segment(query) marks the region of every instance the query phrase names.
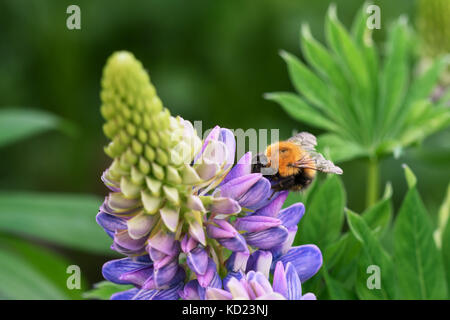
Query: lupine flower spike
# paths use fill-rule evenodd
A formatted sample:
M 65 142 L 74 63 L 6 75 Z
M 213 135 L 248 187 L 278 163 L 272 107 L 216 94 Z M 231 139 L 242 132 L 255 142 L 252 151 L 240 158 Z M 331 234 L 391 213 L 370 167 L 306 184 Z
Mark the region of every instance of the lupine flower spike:
M 117 52 L 110 57 L 104 70 L 101 95 L 102 103 L 101 112 L 106 121 L 103 129 L 110 142 L 104 150 L 112 159 L 112 163 L 102 176 L 102 180 L 110 190 L 97 216 L 97 221 L 114 241 L 111 248 L 127 257 L 106 262 L 102 271 L 107 280 L 120 284 L 132 284 L 135 288 L 113 295 L 111 299 L 206 299 L 227 298 L 270 299 L 303 299 L 314 298 L 312 294 L 301 295 L 301 283 L 313 276 L 321 268 L 322 258 L 320 250 L 314 245 L 291 247 L 297 230 L 297 225 L 304 213 L 304 208 L 301 202 L 281 210 L 288 191 L 279 192 L 272 196 L 271 182 L 259 173 L 251 173 L 252 153 L 246 153 L 233 168 L 235 156 L 235 140 L 232 131 L 216 126 L 202 143 L 190 122 L 178 117 L 174 118 L 163 105 L 140 62 L 127 52 Z M 268 281 L 269 273 L 274 273 L 273 286 Z

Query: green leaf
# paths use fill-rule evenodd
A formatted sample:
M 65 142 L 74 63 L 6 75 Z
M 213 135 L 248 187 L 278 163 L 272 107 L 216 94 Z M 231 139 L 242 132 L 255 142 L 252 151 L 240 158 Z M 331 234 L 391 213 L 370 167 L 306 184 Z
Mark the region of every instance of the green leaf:
M 70 124 L 56 116 L 46 112 L 29 108 L 2 108 L 0 111 L 0 147 L 2 147 L 28 137 L 53 129 L 63 129 L 65 128 L 71 132 L 74 130 L 71 124 Z
M 449 219 L 450 215 L 450 183 L 447 188 L 447 193 L 445 198 L 439 210 L 438 217 L 438 224 L 437 228 L 434 233 L 434 238 L 438 248 L 442 248 L 442 240 L 444 232 L 445 229 L 448 224 Z
M 349 102 L 352 108 L 353 113 L 357 116 L 359 127 L 359 135 L 365 142 L 373 132 L 372 128 L 373 122 L 371 117 L 371 113 L 373 102 L 371 99 L 372 93 L 371 94 L 372 87 L 370 83 L 370 73 L 363 52 L 356 44 L 348 32 L 338 19 L 336 12 L 336 5 L 330 5 L 326 19 L 325 28 L 327 42 L 339 59 L 342 72 L 350 82 L 351 92 L 351 100 Z
M 361 157 L 368 156 L 368 151 L 359 145 L 351 141 L 346 140 L 343 138 L 335 134 L 323 134 L 318 137 L 318 150 L 323 153 L 327 155 L 331 160 L 337 163 L 351 160 L 357 158 Z
M 428 98 L 436 86 L 443 71 L 449 66 L 450 62 L 450 55 L 446 55 L 435 60 L 431 66 L 424 72 L 420 75 L 415 78 L 410 87 L 408 94 L 406 105 L 407 107 L 412 102 Z M 409 108 L 405 108 L 405 112 L 407 112 Z
M 429 111 L 420 121 L 415 123 L 404 130 L 399 138 L 398 145 L 403 146 L 407 146 L 415 142 L 422 140 L 433 133 L 448 127 L 450 126 L 450 110 L 447 106 L 442 108 L 434 108 Z
M 313 107 L 296 94 L 290 93 L 271 93 L 264 96 L 266 99 L 274 101 L 280 104 L 287 113 L 294 119 L 307 124 L 311 126 L 316 127 L 322 129 L 333 131 L 339 131 L 339 129 L 334 122 L 330 121 L 321 111 Z
M 323 78 L 328 79 L 339 92 L 345 97 L 349 97 L 349 86 L 347 81 L 340 69 L 338 64 L 333 57 L 324 46 L 314 39 L 307 24 L 303 24 L 301 30 L 301 47 L 306 60 L 317 72 L 321 74 Z
M 330 299 L 335 300 L 353 300 L 357 299 L 356 295 L 352 291 L 347 289 L 343 284 L 332 277 L 329 274 L 324 264 L 321 269 L 321 273 L 324 279 L 326 284 L 326 288 Z
M 364 88 L 369 88 L 369 74 L 363 56 L 361 52 L 345 28 L 337 18 L 336 7 L 333 3 L 331 6 L 330 4 L 326 20 L 325 28 L 327 40 L 330 46 L 343 64 L 351 73 L 355 78 L 357 84 Z
M 343 281 L 350 282 L 351 275 L 354 274 L 355 270 L 352 265 L 356 265 L 357 260 L 361 252 L 362 245 L 354 236 L 350 231 L 341 236 L 339 240 L 327 247 L 323 253 L 324 255 L 324 259 L 327 263 L 328 267 L 333 269 L 332 273 L 336 279 Z M 390 224 L 392 213 L 392 202 L 391 204 L 392 189 L 389 184 L 386 187 L 385 195 L 379 202 L 364 211 L 361 216 L 375 235 L 379 238 L 385 234 Z M 356 262 L 353 264 L 352 261 Z
M 295 89 L 300 93 L 308 100 L 330 116 L 333 116 L 333 112 L 329 108 L 333 105 L 329 98 L 328 89 L 324 82 L 310 70 L 295 56 L 285 51 L 281 51 L 280 54 L 287 64 L 290 77 Z
M 415 175 L 411 169 L 405 164 L 402 165 L 402 166 L 405 172 L 405 178 L 406 178 L 409 189 L 410 189 L 416 186 L 417 180 L 417 179 Z
M 35 271 L 38 272 L 50 282 L 56 286 L 66 297 L 65 299 L 82 299 L 82 292 L 88 287 L 82 273 L 80 280 L 81 289 L 69 289 L 67 286 L 67 280 L 70 275 L 67 271 L 68 266 L 73 265 L 73 263 L 58 255 L 52 251 L 42 246 L 38 246 L 18 238 L 12 236 L 0 235 L 0 239 L 2 246 L 15 253 L 25 260 L 26 260 Z M 17 276 L 16 274 L 11 276 Z
M 26 257 L 22 257 L 17 253 L 7 250 L 4 248 L 0 247 L 0 284 L 0 296 L 9 299 L 37 300 L 42 299 L 48 299 L 52 300 L 69 298 L 63 291 L 43 274 L 37 270 L 36 270 L 34 266 L 28 262 Z
M 89 195 L 58 194 L 29 192 L 5 192 L 0 192 L 0 230 L 25 235 L 32 236 L 55 243 L 55 244 L 72 248 L 106 254 L 112 254 L 110 247 L 111 240 L 96 222 L 95 218 L 102 201 L 97 197 Z
M 442 253 L 445 270 L 447 282 L 447 289 L 450 295 L 450 219 L 449 219 L 445 228 L 443 231 L 442 236 L 442 246 L 441 251 Z
M 315 193 L 310 195 L 306 208 L 306 212 L 299 226 L 299 231 L 294 243 L 313 243 L 323 250 L 331 243 L 333 243 L 339 236 L 343 223 L 344 218 L 345 192 L 341 180 L 336 176 L 331 176 L 324 181 L 315 191 Z
M 378 107 L 380 114 L 378 120 L 382 130 L 383 135 L 389 130 L 396 127 L 394 124 L 405 97 L 408 84 L 409 74 L 409 52 L 410 38 L 407 25 L 407 18 L 401 17 L 393 26 L 388 34 L 387 49 L 387 56 L 384 63 L 381 75 L 380 99 Z
M 399 298 L 406 299 L 443 299 L 447 298 L 447 290 L 446 285 L 443 279 L 445 279 L 442 258 L 434 242 L 432 227 L 425 209 L 415 186 L 412 186 L 409 190 L 404 200 L 394 226 L 394 243 L 396 274 L 398 280 Z
M 379 241 L 362 217 L 350 211 L 347 211 L 347 219 L 351 232 L 363 245 L 363 249 L 362 254 L 359 260 L 356 285 L 356 291 L 360 299 L 390 299 L 394 298 L 395 282 L 395 277 L 392 260 L 382 247 Z M 371 275 L 369 272 L 371 266 L 375 266 L 380 272 L 380 288 L 370 288 L 369 285 Z
M 90 299 L 109 300 L 112 295 L 118 292 L 122 291 L 126 291 L 135 287 L 131 285 L 121 285 L 117 284 L 107 281 L 104 281 L 97 283 L 93 286 L 95 287 L 89 291 L 84 293 L 83 298 Z

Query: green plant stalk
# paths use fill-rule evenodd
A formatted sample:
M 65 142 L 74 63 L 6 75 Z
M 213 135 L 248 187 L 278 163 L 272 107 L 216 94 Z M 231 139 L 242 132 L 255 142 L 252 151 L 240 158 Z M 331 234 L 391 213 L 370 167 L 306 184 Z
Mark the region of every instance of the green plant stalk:
M 377 157 L 370 157 L 369 160 L 368 165 L 367 182 L 366 205 L 367 208 L 375 204 L 379 196 L 379 161 Z

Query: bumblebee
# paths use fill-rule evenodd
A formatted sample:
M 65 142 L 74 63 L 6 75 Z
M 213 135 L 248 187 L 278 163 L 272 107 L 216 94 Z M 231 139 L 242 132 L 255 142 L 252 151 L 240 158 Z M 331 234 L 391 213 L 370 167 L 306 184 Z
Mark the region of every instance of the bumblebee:
M 258 154 L 252 162 L 252 173 L 261 173 L 272 182 L 272 191 L 290 190 L 295 191 L 303 190 L 310 185 L 316 175 L 317 171 L 328 173 L 341 174 L 343 173 L 342 169 L 335 165 L 329 160 L 325 159 L 323 155 L 319 153 L 315 150 L 317 143 L 316 137 L 308 132 L 300 132 L 286 141 L 281 141 L 268 146 L 264 153 Z

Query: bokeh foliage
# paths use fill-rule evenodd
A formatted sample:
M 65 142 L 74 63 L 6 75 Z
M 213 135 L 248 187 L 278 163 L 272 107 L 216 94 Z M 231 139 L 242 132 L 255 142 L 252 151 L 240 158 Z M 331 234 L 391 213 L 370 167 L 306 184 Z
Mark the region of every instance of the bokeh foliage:
M 70 31 L 65 27 L 66 9 L 73 1 L 8 0 L 0 2 L 0 18 L 2 22 L 0 50 L 0 88 L 1 98 L 0 127 L 1 166 L 0 183 L 0 230 L 2 239 L 0 249 L 3 282 L 17 291 L 0 290 L 0 298 L 82 298 L 81 293 L 101 279 L 100 266 L 113 252 L 109 250 L 107 237 L 95 223 L 94 216 L 105 192 L 99 176 L 109 163 L 101 148 L 105 143 L 101 128 L 102 120 L 99 112 L 101 71 L 107 57 L 114 51 L 125 49 L 132 51 L 150 70 L 160 95 L 172 112 L 192 121 L 203 120 L 203 130 L 217 125 L 232 128 L 280 128 L 281 138 L 287 138 L 294 130 L 308 130 L 316 134 L 322 133 L 321 128 L 300 124 L 261 96 L 264 92 L 290 90 L 291 86 L 284 64 L 277 54 L 280 48 L 293 53 L 298 50 L 298 31 L 303 23 L 308 23 L 318 42 L 325 43 L 323 21 L 330 1 L 224 1 L 129 1 L 85 0 L 77 1 L 82 11 L 82 31 Z M 351 291 L 354 269 L 333 268 L 345 255 L 333 255 L 343 241 L 344 252 L 354 259 L 362 250 L 361 240 L 372 241 L 358 238 L 358 231 L 366 227 L 359 221 L 354 221 L 352 230 L 347 230 L 345 206 L 358 212 L 389 254 L 395 250 L 386 227 L 403 200 L 407 187 L 400 169 L 401 162 L 408 162 L 417 175 L 421 194 L 430 213 L 430 223 L 434 229 L 438 220 L 436 216 L 450 178 L 450 130 L 429 137 L 422 146 L 406 152 L 400 160 L 389 159 L 382 164 L 380 186 L 391 180 L 395 193 L 389 191 L 372 207 L 364 208 L 365 162 L 356 160 L 345 163 L 343 181 L 333 179 L 317 186 L 320 197 L 329 197 L 327 189 L 338 188 L 336 206 L 329 212 L 313 193 L 313 186 L 307 195 L 291 195 L 289 201 L 304 200 L 312 209 L 302 222 L 311 226 L 302 241 L 317 242 L 315 224 L 321 221 L 320 212 L 326 214 L 347 232 L 333 229 L 327 237 L 321 240 L 327 261 L 316 284 L 312 282 L 306 286 L 322 286 L 323 297 L 357 298 L 356 292 Z M 375 44 L 384 44 L 388 25 L 403 13 L 415 21 L 415 1 L 405 0 L 393 1 L 375 1 L 382 9 L 382 29 L 373 33 Z M 361 1 L 337 1 L 340 20 L 345 27 L 350 27 Z M 82 291 L 67 290 L 65 269 L 70 263 L 82 266 Z M 440 223 L 445 269 L 450 267 L 450 231 L 447 223 Z M 116 288 L 101 284 L 97 290 L 109 293 Z M 31 106 L 25 109 L 8 106 Z M 299 60 L 307 63 L 306 55 Z M 326 281 L 326 292 L 321 281 Z M 343 285 L 340 279 L 349 279 Z

